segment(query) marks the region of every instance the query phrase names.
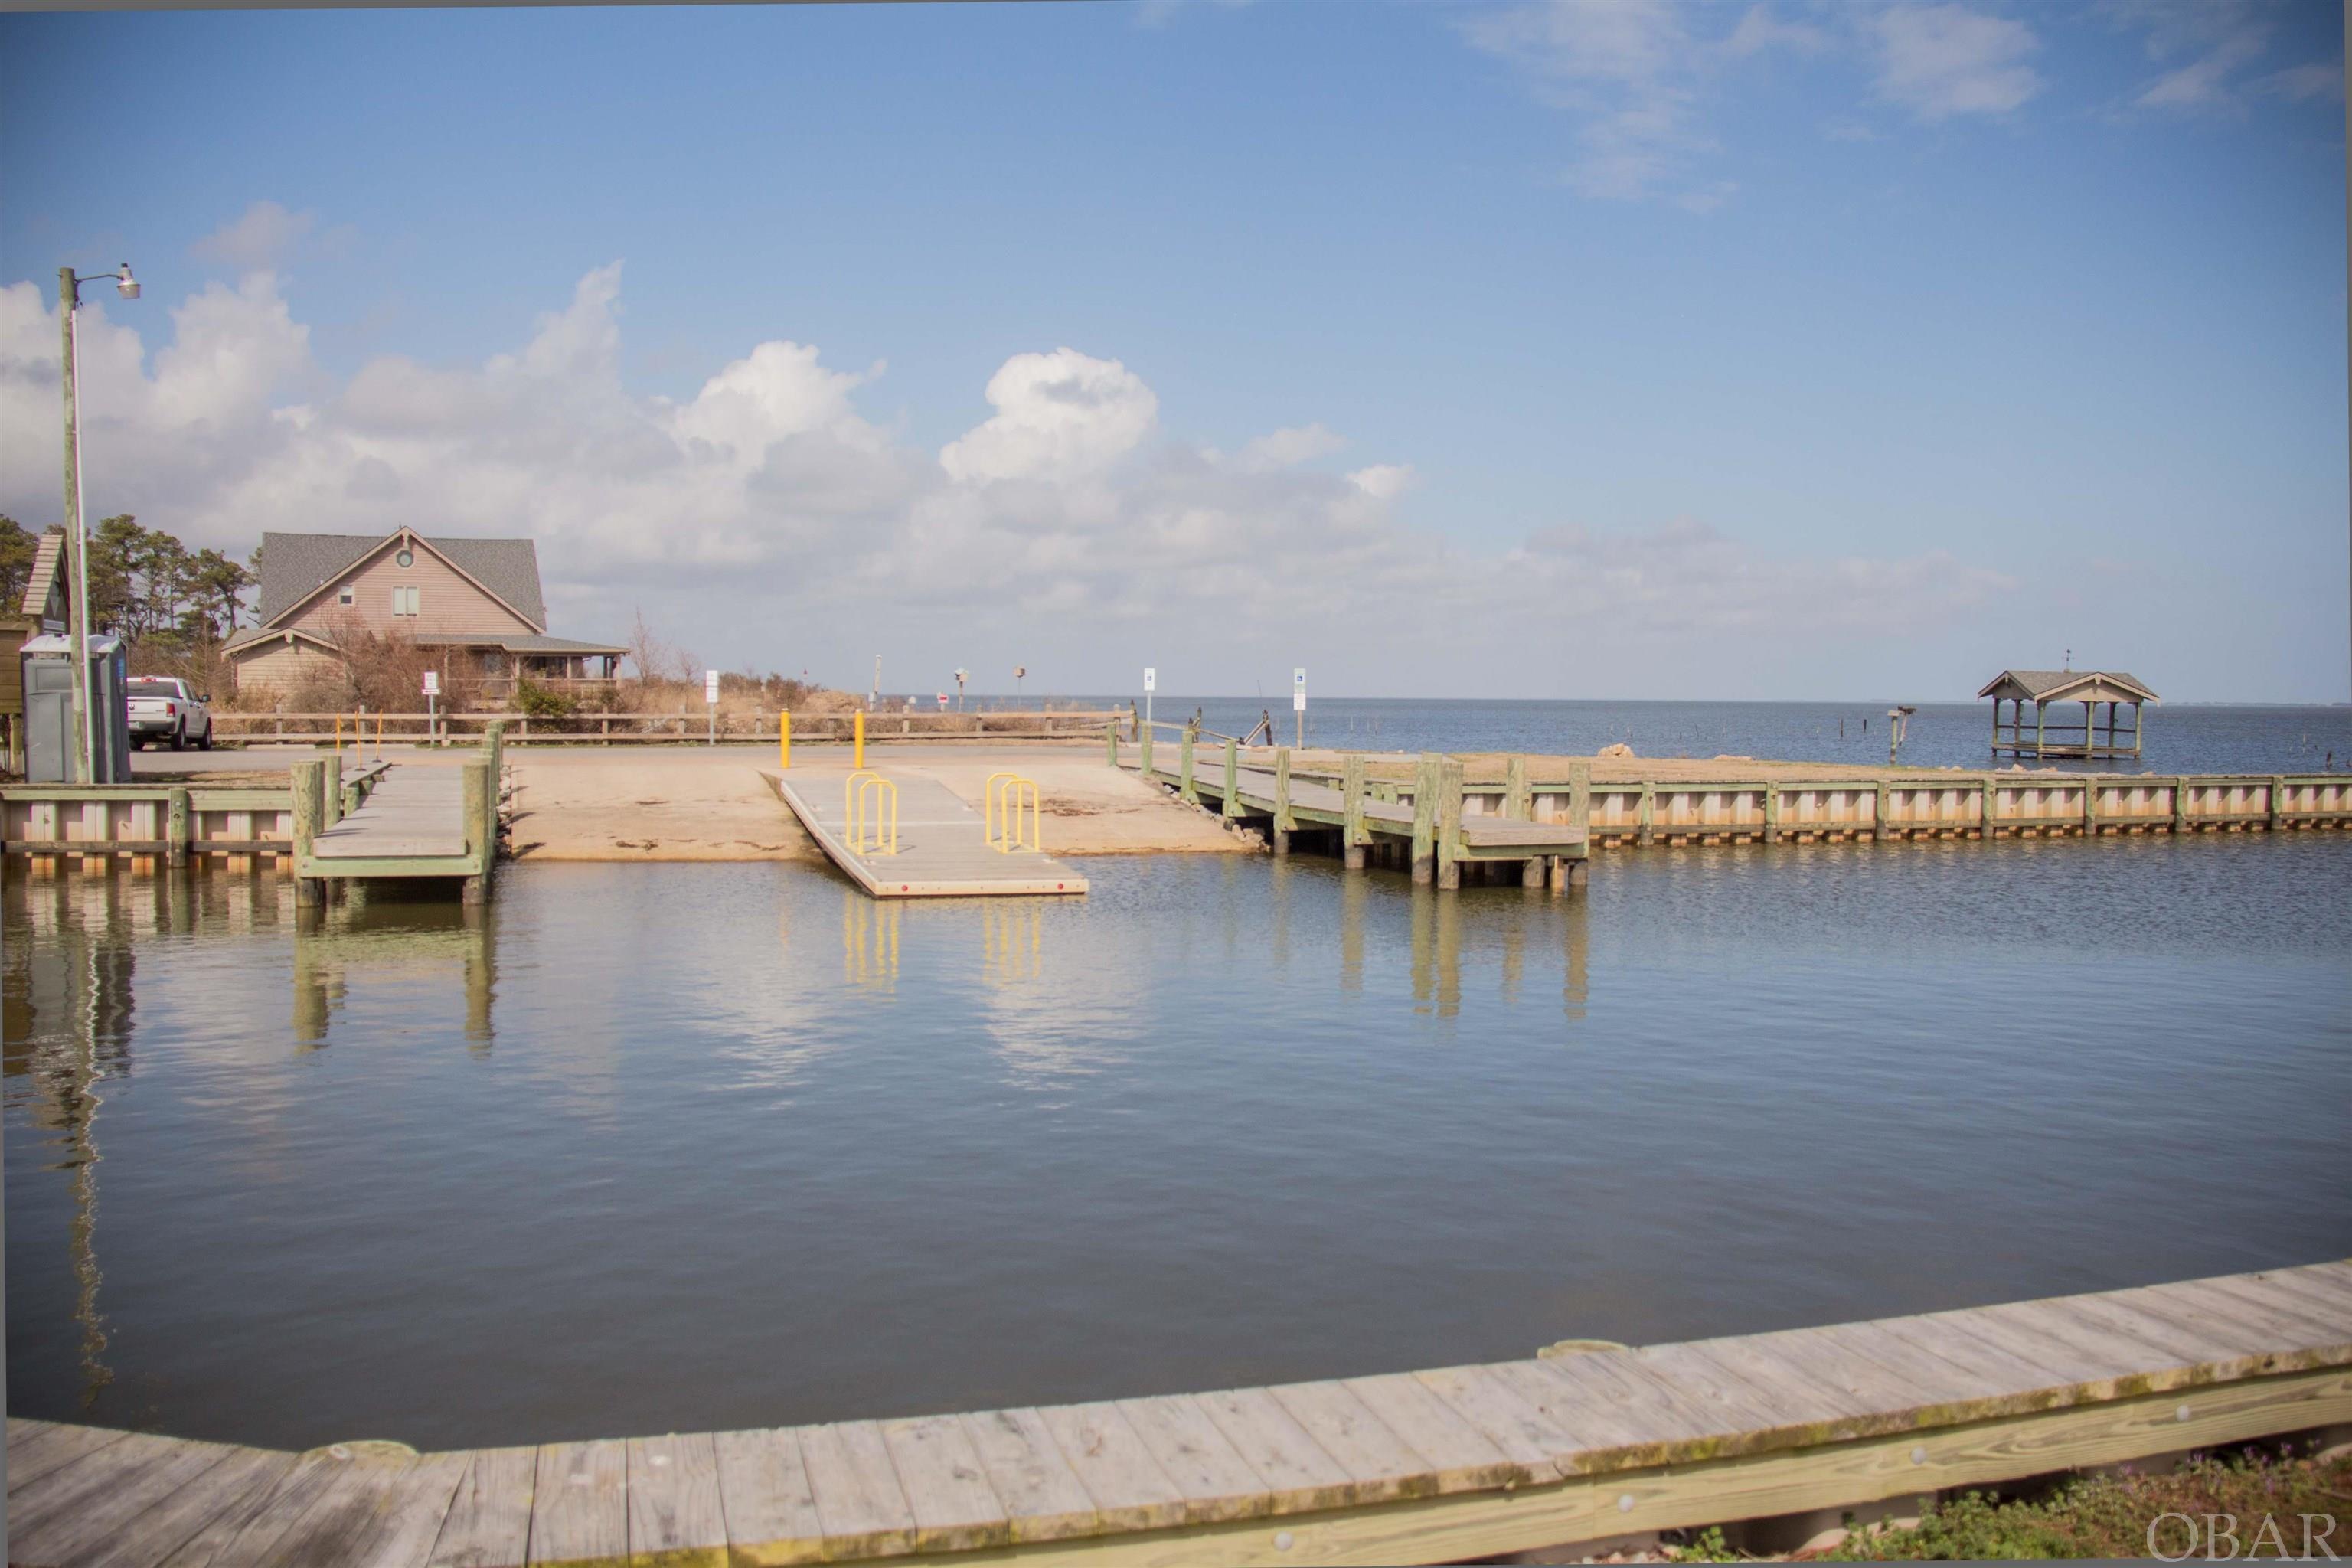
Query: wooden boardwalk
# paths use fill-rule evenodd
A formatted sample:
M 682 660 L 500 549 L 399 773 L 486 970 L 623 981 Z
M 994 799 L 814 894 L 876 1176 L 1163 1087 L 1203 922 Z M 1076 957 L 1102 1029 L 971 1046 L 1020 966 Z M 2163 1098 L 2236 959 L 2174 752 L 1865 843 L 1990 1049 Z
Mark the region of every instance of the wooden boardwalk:
M 490 744 L 452 762 L 378 765 L 363 795 L 343 786 L 335 761 L 297 763 L 291 774 L 293 856 L 298 903 L 317 904 L 330 897 L 330 884 L 373 879 L 458 879 L 467 903 L 487 900 L 496 868 L 499 819 L 500 747 L 495 732 Z
M 1087 879 L 1059 862 L 1031 847 L 1002 852 L 988 845 L 983 817 L 936 780 L 884 773 L 896 789 L 896 853 L 852 849 L 845 823 L 845 774 L 827 773 L 808 776 L 764 775 L 829 858 L 871 897 L 888 898 L 1078 894 L 1087 891 Z
M 11 1419 L 7 1452 L 10 1560 L 27 1568 L 366 1564 L 373 1568 L 547 1564 L 770 1564 L 887 1559 L 1224 1564 L 1445 1562 L 1658 1529 L 1842 1507 L 2352 1422 L 2352 1262 L 1827 1327 L 1278 1386 L 970 1414 L 428 1454 L 379 1445 L 336 1446 L 298 1454 Z
M 315 835 L 310 852 L 320 861 L 382 859 L 457 859 L 467 855 L 462 773 L 456 766 L 409 765 L 389 770 L 382 783 L 358 808 Z

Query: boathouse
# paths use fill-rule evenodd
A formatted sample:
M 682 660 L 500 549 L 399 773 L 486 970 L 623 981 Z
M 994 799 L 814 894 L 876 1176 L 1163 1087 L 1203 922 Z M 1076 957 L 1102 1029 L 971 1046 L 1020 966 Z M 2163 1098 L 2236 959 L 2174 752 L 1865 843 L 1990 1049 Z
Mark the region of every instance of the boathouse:
M 1991 748 L 1994 754 L 2067 759 L 2137 758 L 2141 755 L 2144 707 L 2159 700 L 2153 689 L 2126 672 L 2073 670 L 2005 670 L 1981 689 L 1979 696 L 1993 699 Z M 2083 706 L 2082 721 L 2051 721 L 2050 708 L 2061 704 Z M 2134 709 L 2129 729 L 2119 726 L 2118 710 L 2126 703 Z M 2023 726 L 2024 707 L 2033 704 L 2035 723 L 2030 732 Z M 2002 703 L 2010 703 L 2010 722 L 2004 733 Z M 2097 710 L 2103 703 L 2106 709 L 2105 726 L 2099 726 Z

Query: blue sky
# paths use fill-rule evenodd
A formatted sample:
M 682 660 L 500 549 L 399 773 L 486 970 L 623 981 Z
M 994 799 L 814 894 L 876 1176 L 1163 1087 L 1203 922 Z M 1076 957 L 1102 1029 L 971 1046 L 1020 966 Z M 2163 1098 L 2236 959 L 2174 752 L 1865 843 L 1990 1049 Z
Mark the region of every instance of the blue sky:
M 1148 662 L 1171 690 L 1277 689 L 1300 663 L 1332 694 L 1952 699 L 2006 664 L 2132 668 L 2176 700 L 2344 700 L 2347 694 L 2343 12 L 2300 5 L 1355 5 L 1216 4 L 173 14 L 0 17 L 0 507 L 29 523 L 57 516 L 55 267 L 135 262 L 146 297 L 84 313 L 91 505 L 241 548 L 268 527 L 535 535 L 560 634 L 617 637 L 637 611 L 702 660 L 862 683 L 875 651 L 918 689 L 1025 662 L 1046 690 L 1125 690 Z

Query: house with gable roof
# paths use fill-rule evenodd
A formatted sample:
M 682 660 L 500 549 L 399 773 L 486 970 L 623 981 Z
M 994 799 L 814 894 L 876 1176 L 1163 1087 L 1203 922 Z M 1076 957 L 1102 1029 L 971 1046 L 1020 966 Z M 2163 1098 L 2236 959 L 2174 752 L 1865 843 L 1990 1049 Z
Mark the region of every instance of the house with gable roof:
M 324 660 L 341 661 L 355 636 L 404 639 L 436 658 L 447 690 L 502 699 L 523 679 L 575 693 L 609 684 L 626 648 L 551 636 L 533 540 L 425 536 L 404 527 L 386 536 L 265 532 L 262 540 L 257 623 L 233 634 L 226 647 L 240 691 L 290 692 Z

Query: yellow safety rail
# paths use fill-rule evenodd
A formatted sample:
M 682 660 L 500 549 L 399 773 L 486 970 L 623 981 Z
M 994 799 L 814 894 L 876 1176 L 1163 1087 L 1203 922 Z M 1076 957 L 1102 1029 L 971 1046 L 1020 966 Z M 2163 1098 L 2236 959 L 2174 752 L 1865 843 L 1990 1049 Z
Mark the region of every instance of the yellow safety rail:
M 1008 854 L 1024 847 L 1034 850 L 1041 848 L 1039 796 L 1035 782 L 1011 772 L 1000 772 L 990 775 L 984 785 L 984 835 L 990 848 Z M 1028 812 L 1025 823 L 1022 813 L 1024 805 Z
M 845 825 L 851 853 L 898 854 L 898 792 L 894 783 L 870 771 L 858 771 L 845 781 Z

